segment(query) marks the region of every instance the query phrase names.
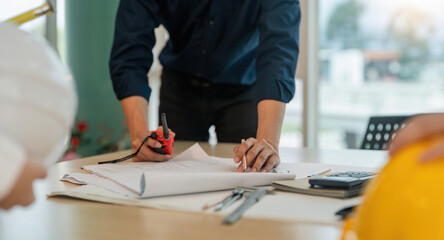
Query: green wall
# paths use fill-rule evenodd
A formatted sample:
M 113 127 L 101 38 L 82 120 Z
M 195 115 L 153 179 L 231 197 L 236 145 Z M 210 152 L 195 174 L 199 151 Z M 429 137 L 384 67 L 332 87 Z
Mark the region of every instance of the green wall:
M 82 156 L 87 156 L 129 147 L 129 140 L 125 133 L 126 129 L 124 122 L 124 117 L 120 105 L 115 96 L 113 91 L 108 69 L 108 63 L 113 36 L 114 28 L 114 21 L 119 1 L 117 0 L 67 0 L 65 4 L 66 26 L 67 62 L 71 69 L 76 80 L 79 103 L 77 118 L 78 121 L 87 121 L 89 128 L 80 138 L 80 145 L 75 151 Z

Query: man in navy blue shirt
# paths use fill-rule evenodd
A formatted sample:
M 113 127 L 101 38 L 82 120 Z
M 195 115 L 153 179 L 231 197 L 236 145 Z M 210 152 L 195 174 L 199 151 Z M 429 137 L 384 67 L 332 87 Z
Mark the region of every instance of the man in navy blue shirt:
M 152 49 L 155 43 L 154 29 L 161 24 L 168 30 L 169 39 L 160 56 L 163 67 L 160 95 L 160 112 L 167 113 L 169 126 L 176 134 L 176 139 L 202 141 L 208 141 L 208 127 L 215 125 L 219 142 L 242 142 L 234 150 L 234 161 L 239 164 L 245 154 L 250 171 L 269 171 L 280 163 L 278 149 L 281 129 L 286 104 L 293 98 L 295 90 L 294 78 L 299 48 L 298 40 L 300 19 L 299 0 L 121 0 L 116 20 L 114 41 L 110 61 L 110 71 L 115 93 L 120 101 L 129 126 L 133 148 L 137 148 L 148 133 L 147 114 L 149 96 L 151 92 L 147 80 L 147 73 L 153 61 Z M 145 146 L 134 160 L 139 161 L 166 161 L 172 157 L 156 153 Z M 159 147 L 159 142 L 149 139 L 147 146 Z M 241 165 L 238 170 L 242 171 Z

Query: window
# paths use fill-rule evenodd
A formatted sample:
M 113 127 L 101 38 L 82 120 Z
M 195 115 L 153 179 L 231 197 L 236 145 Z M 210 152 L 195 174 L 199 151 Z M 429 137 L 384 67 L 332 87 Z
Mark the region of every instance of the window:
M 286 109 L 281 135 L 280 146 L 291 147 L 302 147 L 302 120 L 303 98 L 303 93 L 302 95 L 303 87 L 303 81 L 300 79 L 296 79 L 296 90 L 295 95 L 292 101 L 286 105 Z
M 65 0 L 56 0 L 56 7 L 57 9 L 55 14 L 57 15 L 56 19 L 57 23 L 57 49 L 62 60 L 66 62 L 66 47 L 65 26 Z
M 319 92 L 319 148 L 358 148 L 370 115 L 408 115 L 417 113 L 440 112 L 444 111 L 444 28 L 440 27 L 444 17 L 439 10 L 444 8 L 444 2 L 433 0 L 375 0 L 371 1 L 355 0 L 319 0 L 319 71 L 320 75 Z

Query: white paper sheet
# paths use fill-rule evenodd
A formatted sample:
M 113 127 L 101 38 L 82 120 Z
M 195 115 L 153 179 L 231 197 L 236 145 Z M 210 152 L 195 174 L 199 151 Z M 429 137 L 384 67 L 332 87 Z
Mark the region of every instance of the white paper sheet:
M 115 193 L 121 194 L 125 196 L 135 198 L 136 198 L 140 196 L 127 188 L 109 179 L 104 178 L 93 174 L 77 173 L 71 173 L 69 174 L 65 174 L 61 180 L 69 182 L 80 185 L 86 185 L 88 184 L 93 185 L 106 189 Z
M 144 171 L 149 167 L 135 163 L 103 165 L 107 167 L 100 173 L 107 175 L 121 172 L 118 165 L 128 165 L 124 169 L 128 170 L 122 178 L 129 177 L 127 183 L 131 184 L 131 181 L 138 182 L 138 185 L 133 186 L 134 190 L 130 190 L 122 184 L 118 184 L 114 181 L 90 174 L 73 173 L 65 178 L 78 184 L 88 184 L 82 186 L 61 191 L 53 191 L 49 196 L 67 196 L 95 201 L 117 204 L 175 210 L 227 215 L 243 202 L 239 201 L 220 212 L 214 212 L 212 208 L 203 212 L 202 207 L 206 204 L 224 197 L 232 191 L 222 191 L 139 199 L 141 189 L 140 179 L 131 176 L 131 171 L 138 170 L 140 174 L 145 173 L 147 177 L 145 180 L 146 190 L 158 188 L 162 191 L 167 191 L 160 185 L 166 183 L 176 191 L 185 178 L 195 182 L 187 186 L 198 187 L 203 182 L 207 186 L 214 186 L 215 182 L 232 181 L 236 176 L 220 180 L 218 174 L 235 174 L 239 176 L 252 176 L 256 174 L 262 174 L 260 178 L 269 181 L 268 176 L 273 177 L 280 174 L 262 173 L 246 173 L 224 172 L 230 169 L 234 170 L 236 166 L 231 159 L 209 157 L 200 147 L 193 146 L 192 151 L 187 151 L 173 159 L 170 163 L 179 162 L 178 167 L 181 171 L 168 171 L 171 166 L 167 167 L 151 163 L 144 164 L 155 166 L 156 171 Z M 338 199 L 283 192 L 278 192 L 274 195 L 267 195 L 245 213 L 244 217 L 297 221 L 338 225 L 340 223 L 334 213 L 340 209 L 360 203 L 361 198 Z M 348 171 L 376 171 L 378 169 L 326 164 L 308 163 L 298 163 L 292 164 L 282 163 L 278 170 L 282 172 L 290 172 L 300 178 L 331 168 L 331 172 Z M 209 172 L 192 169 L 197 171 L 182 172 L 185 169 L 199 167 L 199 161 L 209 161 L 203 163 L 204 168 L 210 169 L 215 172 Z M 155 174 L 169 174 L 168 182 L 156 182 L 159 178 Z M 182 163 L 190 159 L 194 159 L 190 165 Z M 245 182 L 233 186 L 248 185 L 248 178 Z M 96 164 L 91 167 L 87 166 L 86 168 L 96 170 Z M 206 163 L 215 162 L 216 166 Z
M 358 205 L 362 202 L 362 197 L 358 197 L 347 199 L 340 199 L 298 194 L 284 192 L 280 192 L 275 195 L 268 195 L 262 199 L 251 208 L 243 215 L 246 217 L 260 218 L 267 219 L 296 220 L 309 223 L 340 224 L 339 217 L 335 215 L 336 212 L 346 207 Z
M 146 172 L 143 176 L 141 187 L 141 198 L 173 195 L 178 194 L 195 193 L 229 189 L 233 189 L 239 186 L 250 187 L 266 185 L 270 185 L 273 181 L 277 181 L 279 179 L 285 179 L 290 180 L 295 178 L 295 174 L 267 173 L 246 173 L 230 172 L 226 173 L 218 172 L 213 173 L 207 172 L 192 173 L 158 172 Z
M 361 203 L 361 198 L 339 199 L 319 197 L 293 193 L 278 192 L 274 195 L 267 195 L 260 201 L 248 210 L 243 217 L 252 218 L 258 218 L 285 221 L 296 221 L 312 223 L 317 223 L 333 225 L 340 225 L 341 223 L 338 218 L 334 213 L 342 208 Z M 123 205 L 146 207 L 158 209 L 163 209 L 211 214 L 227 215 L 237 208 L 243 201 L 238 201 L 222 211 L 215 212 L 213 207 L 207 210 L 202 210 L 202 207 L 207 203 L 222 199 L 232 191 L 223 191 L 161 197 L 145 199 L 138 199 L 127 197 L 93 185 L 84 185 L 82 186 L 62 191 L 57 191 L 53 192 L 48 196 L 67 196 L 94 201 Z
M 70 182 L 76 184 L 82 185 L 87 184 L 91 184 L 100 187 L 104 188 L 113 192 L 119 193 L 127 196 L 136 198 L 141 195 L 134 192 L 138 189 L 136 189 L 133 191 L 111 180 L 92 174 L 75 173 L 65 174 L 65 176 L 60 180 Z M 302 178 L 307 176 L 321 171 L 327 169 L 332 169 L 332 171 L 346 171 L 350 168 L 346 166 L 336 165 L 331 165 L 312 163 L 305 163 L 287 164 L 283 163 L 280 167 L 280 172 L 289 172 L 296 175 L 297 178 Z M 150 179 L 154 179 L 152 184 L 149 183 L 146 185 L 155 185 L 156 180 L 154 176 L 151 176 Z M 363 168 L 353 168 L 357 171 L 363 171 L 369 169 Z M 230 159 L 214 158 L 221 161 L 231 161 Z M 244 184 L 240 184 L 234 187 L 241 186 L 245 186 Z M 196 181 L 202 181 L 202 179 L 196 179 Z M 264 178 L 267 182 L 270 180 Z M 174 185 L 178 182 L 181 183 L 181 181 L 177 181 Z M 255 174 L 253 173 L 246 173 L 249 174 Z M 176 173 L 170 173 L 174 175 Z
M 144 198 L 180 194 L 212 191 L 230 189 L 240 186 L 258 186 L 271 184 L 272 181 L 294 179 L 296 175 L 287 173 L 240 173 L 236 172 L 237 166 L 231 159 L 214 158 L 207 155 L 198 144 L 194 145 L 176 157 L 167 162 L 154 162 L 132 163 L 93 165 L 83 166 L 84 169 L 97 175 L 114 181 L 125 187 Z

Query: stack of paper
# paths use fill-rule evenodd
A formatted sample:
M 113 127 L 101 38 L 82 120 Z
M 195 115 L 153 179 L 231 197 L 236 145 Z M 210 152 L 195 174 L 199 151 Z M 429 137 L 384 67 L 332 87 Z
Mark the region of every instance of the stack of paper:
M 237 166 L 231 159 L 226 159 L 214 158 L 207 155 L 197 143 L 181 154 L 167 162 L 147 162 L 94 165 L 84 166 L 85 170 L 95 175 L 77 173 L 66 175 L 63 180 L 75 183 L 88 184 L 92 184 L 115 192 L 130 197 L 143 198 L 164 196 L 212 191 L 230 189 L 240 186 L 250 187 L 255 186 L 268 185 L 277 180 L 294 179 L 296 175 L 288 173 L 240 173 L 236 172 Z
M 160 163 L 126 163 L 84 166 L 83 168 L 94 174 L 72 173 L 66 175 L 63 179 L 83 186 L 53 192 L 48 196 L 65 196 L 116 204 L 205 213 L 226 215 L 231 212 L 243 202 L 238 201 L 222 211 L 215 212 L 210 209 L 205 211 L 201 208 L 206 204 L 223 198 L 230 194 L 231 190 L 219 191 L 215 190 L 230 189 L 240 186 L 248 186 L 269 185 L 274 181 L 301 178 L 330 168 L 332 172 L 343 171 L 377 171 L 373 169 L 338 165 L 311 163 L 295 163 L 283 162 L 276 170 L 281 173 L 235 173 L 237 166 L 231 159 L 217 158 L 209 156 L 198 145 L 194 145 L 186 151 L 168 162 Z M 334 213 L 340 209 L 361 203 L 361 198 L 341 199 L 336 199 L 285 192 L 277 192 L 272 195 L 268 195 L 246 212 L 245 217 L 249 217 L 339 225 L 340 223 Z M 195 192 L 200 194 L 186 194 Z

